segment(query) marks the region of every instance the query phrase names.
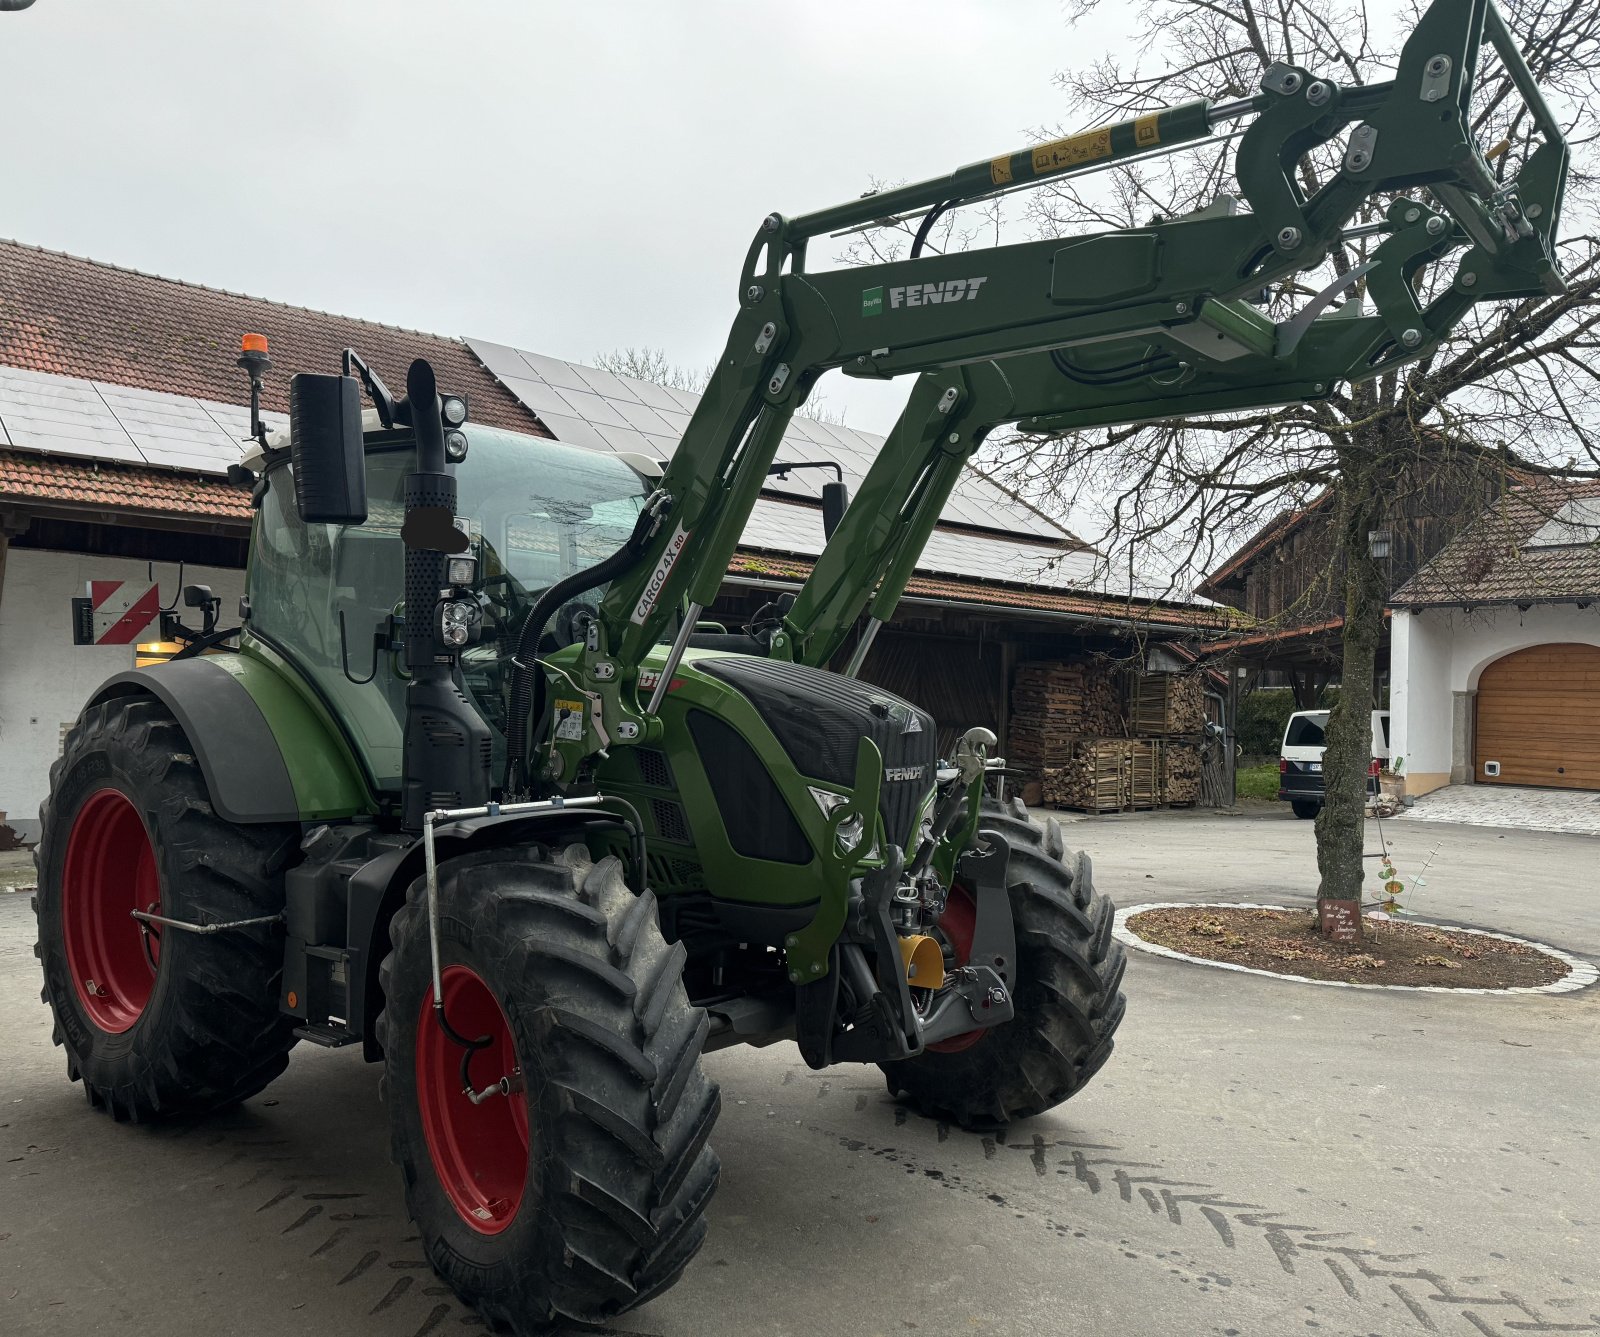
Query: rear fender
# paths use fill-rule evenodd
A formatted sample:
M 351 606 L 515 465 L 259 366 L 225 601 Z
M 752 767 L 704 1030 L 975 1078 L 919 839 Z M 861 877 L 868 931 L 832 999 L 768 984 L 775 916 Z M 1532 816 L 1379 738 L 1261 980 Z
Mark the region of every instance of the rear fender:
M 374 812 L 377 807 L 343 738 L 330 728 L 279 671 L 252 655 L 232 654 L 171 661 L 118 673 L 98 690 L 90 703 L 142 693 L 161 701 L 180 723 L 201 768 L 214 810 L 225 820 L 239 824 L 325 821 Z

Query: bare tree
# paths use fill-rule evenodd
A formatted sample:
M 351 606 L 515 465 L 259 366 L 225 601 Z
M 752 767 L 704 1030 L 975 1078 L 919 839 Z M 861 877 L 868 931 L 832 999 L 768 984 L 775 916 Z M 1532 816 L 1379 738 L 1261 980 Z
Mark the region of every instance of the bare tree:
M 1021 488 L 1049 500 L 1109 557 L 1120 579 L 1163 571 L 1172 589 L 1187 587 L 1276 513 L 1316 502 L 1330 510 L 1335 547 L 1323 590 L 1343 613 L 1343 687 L 1327 731 L 1326 802 L 1316 824 L 1321 899 L 1360 899 L 1363 825 L 1375 664 L 1388 588 L 1386 565 L 1370 553 L 1369 540 L 1414 488 L 1433 486 L 1450 470 L 1600 476 L 1600 439 L 1592 406 L 1599 392 L 1600 246 L 1594 236 L 1596 96 L 1600 91 L 1600 8 L 1591 0 L 1509 0 L 1507 19 L 1567 132 L 1573 153 L 1560 258 L 1569 286 L 1563 295 L 1479 307 L 1430 357 L 1342 390 L 1326 402 L 1045 437 L 1013 436 L 990 445 L 987 464 Z M 1238 98 L 1253 95 L 1267 66 L 1283 60 L 1355 85 L 1383 75 L 1421 5 L 1410 0 L 1393 20 L 1378 0 L 1148 0 L 1132 58 L 1112 54 L 1057 77 L 1071 131 L 1132 117 L 1197 97 Z M 1180 216 L 1212 204 L 1231 182 L 1230 145 L 1213 141 L 1183 155 L 1133 162 L 1030 192 L 1028 214 L 1009 225 L 1036 237 L 1089 232 Z M 1475 92 L 1474 131 L 1504 180 L 1528 151 L 1532 130 L 1521 98 L 1497 62 L 1483 71 Z M 1325 270 L 1276 286 L 1263 299 L 1273 319 L 1284 320 L 1325 284 L 1350 276 L 1339 296 L 1359 303 L 1366 283 L 1359 271 L 1377 238 L 1353 237 L 1335 246 Z M 1309 196 L 1338 170 L 1342 145 L 1309 151 L 1298 163 L 1299 181 Z M 855 240 L 844 259 L 897 258 L 909 221 L 873 241 Z M 1100 9 L 1102 0 L 1068 0 L 1069 25 Z M 1393 199 L 1375 200 L 1355 223 L 1378 221 Z M 959 246 L 964 234 L 956 221 L 944 218 L 942 238 Z
M 1011 443 L 1007 462 L 1068 501 L 1095 499 L 1104 514 L 1112 546 L 1123 554 L 1160 545 L 1172 572 L 1204 570 L 1271 512 L 1327 492 L 1336 551 L 1328 576 L 1344 608 L 1342 690 L 1327 730 L 1326 802 L 1317 823 L 1319 898 L 1359 900 L 1363 878 L 1363 821 L 1375 663 L 1388 587 L 1386 566 L 1372 553 L 1368 535 L 1384 529 L 1407 489 L 1428 485 L 1444 471 L 1478 469 L 1487 454 L 1526 474 L 1600 471 L 1600 446 L 1588 405 L 1600 387 L 1594 356 L 1600 311 L 1600 249 L 1586 232 L 1564 241 L 1562 261 L 1570 283 L 1565 295 L 1479 308 L 1436 353 L 1406 369 L 1349 387 L 1326 403 Z M 1112 57 L 1058 78 L 1073 121 L 1117 119 L 1197 95 L 1247 96 L 1268 64 L 1282 59 L 1359 84 L 1396 54 L 1382 30 L 1381 6 L 1359 0 L 1157 0 L 1146 8 L 1139 59 L 1129 66 Z M 1596 70 L 1600 67 L 1600 10 L 1588 0 L 1512 0 L 1508 17 L 1535 75 L 1568 119 L 1575 160 L 1566 215 L 1587 225 L 1593 214 Z M 1153 214 L 1171 217 L 1204 206 L 1226 185 L 1226 148 L 1112 172 L 1095 189 L 1068 181 L 1035 196 L 1033 225 L 1049 233 L 1132 224 Z M 1520 97 L 1497 67 L 1478 85 L 1473 128 L 1503 173 L 1516 164 L 1529 129 Z M 1302 186 L 1311 194 L 1338 168 L 1337 147 L 1309 153 L 1299 164 Z M 1349 275 L 1365 261 L 1372 239 L 1359 237 L 1334 248 L 1329 277 Z M 1268 302 L 1282 320 L 1313 291 L 1297 282 L 1270 292 Z M 1076 0 L 1074 20 L 1093 12 L 1100 0 Z M 1344 295 L 1360 301 L 1364 282 L 1357 277 Z
M 595 363 L 601 369 L 666 387 L 696 394 L 704 392 L 714 370 L 714 364 L 696 369 L 672 362 L 662 348 L 649 346 L 637 347 L 628 346 L 596 354 Z M 796 411 L 801 415 L 818 422 L 836 425 L 844 425 L 844 414 L 825 408 L 825 396 L 814 394 Z

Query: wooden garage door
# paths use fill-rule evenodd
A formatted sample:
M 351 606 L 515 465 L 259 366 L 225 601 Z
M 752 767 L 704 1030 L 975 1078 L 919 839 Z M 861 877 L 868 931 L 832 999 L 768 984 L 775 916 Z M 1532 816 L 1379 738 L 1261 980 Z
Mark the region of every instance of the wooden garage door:
M 1489 665 L 1481 674 L 1477 695 L 1475 767 L 1477 782 L 1600 790 L 1600 647 L 1578 644 L 1549 644 L 1515 652 Z M 1485 761 L 1499 761 L 1500 776 L 1491 778 L 1483 770 Z

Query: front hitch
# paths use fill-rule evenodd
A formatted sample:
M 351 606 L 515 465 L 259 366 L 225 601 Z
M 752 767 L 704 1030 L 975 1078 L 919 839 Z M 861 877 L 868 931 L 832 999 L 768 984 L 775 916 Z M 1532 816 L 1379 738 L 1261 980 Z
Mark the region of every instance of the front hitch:
M 796 990 L 796 1039 L 805 1062 L 816 1070 L 837 1062 L 892 1062 L 914 1057 L 931 1044 L 1007 1022 L 1014 1017 L 1015 933 L 1008 891 L 1009 844 L 998 833 L 985 832 L 986 848 L 969 850 L 958 863 L 957 875 L 974 900 L 975 922 L 968 962 L 948 972 L 929 1002 L 920 1008 L 907 981 L 894 920 L 894 892 L 902 878 L 902 859 L 897 850 L 887 864 L 853 883 L 849 914 L 838 944 L 832 950 L 825 976 Z M 838 1030 L 838 1010 L 843 983 L 856 1001 L 850 1028 Z M 867 964 L 865 948 L 872 948 L 877 970 Z

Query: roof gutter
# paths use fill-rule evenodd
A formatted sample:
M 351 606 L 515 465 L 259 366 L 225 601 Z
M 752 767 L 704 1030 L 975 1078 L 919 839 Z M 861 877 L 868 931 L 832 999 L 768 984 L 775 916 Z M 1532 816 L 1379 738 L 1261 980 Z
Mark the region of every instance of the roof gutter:
M 1512 607 L 1523 609 L 1538 605 L 1574 604 L 1582 608 L 1600 599 L 1600 592 L 1586 594 L 1571 594 L 1547 596 L 1444 600 L 1414 603 L 1410 602 L 1391 602 L 1393 610 L 1411 613 L 1427 611 L 1436 608 L 1474 610 L 1482 608 L 1495 608 Z
M 1090 614 L 1059 610 L 1044 610 L 1026 606 L 979 603 L 970 601 L 922 596 L 903 596 L 901 602 L 927 606 L 953 608 L 969 611 L 1019 615 L 1040 620 L 1082 624 L 1110 625 L 1133 629 L 1166 632 L 1176 638 L 1211 629 L 1203 626 L 1118 616 L 1111 614 Z

